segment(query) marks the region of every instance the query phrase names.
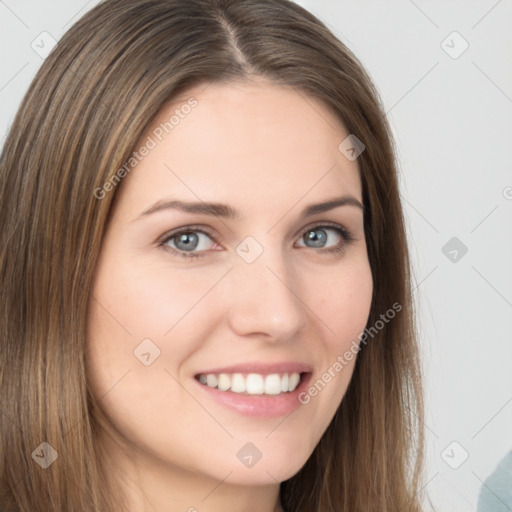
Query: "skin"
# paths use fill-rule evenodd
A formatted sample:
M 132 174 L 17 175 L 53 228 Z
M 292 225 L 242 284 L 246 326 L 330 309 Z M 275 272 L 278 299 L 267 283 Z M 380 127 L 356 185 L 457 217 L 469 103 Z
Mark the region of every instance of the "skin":
M 337 148 L 349 134 L 339 120 L 320 102 L 288 87 L 259 79 L 238 83 L 201 85 L 164 108 L 141 142 L 191 96 L 199 104 L 122 180 L 102 248 L 91 299 L 87 348 L 88 376 L 92 390 L 109 422 L 101 432 L 106 451 L 131 502 L 131 512 L 154 511 L 279 511 L 279 483 L 296 474 L 305 463 L 328 426 L 347 389 L 356 359 L 343 368 L 319 394 L 286 417 L 258 418 L 246 416 L 204 397 L 193 376 L 205 369 L 247 362 L 301 361 L 313 365 L 312 383 L 316 381 L 346 351 L 367 324 L 373 287 L 365 240 L 362 209 L 347 205 L 300 220 L 299 214 L 305 206 L 348 194 L 363 202 L 357 161 L 349 161 Z M 143 212 L 162 199 L 222 202 L 240 210 L 242 219 L 229 219 L 168 209 L 140 217 Z M 198 233 L 202 257 L 185 259 L 159 245 L 167 232 L 192 225 L 211 229 L 212 237 Z M 328 253 L 304 240 L 302 236 L 326 221 L 348 229 L 355 240 L 346 244 L 336 230 L 327 229 L 324 247 L 344 246 L 341 254 Z M 250 265 L 238 255 L 235 248 L 249 235 L 257 240 L 264 252 Z M 147 367 L 134 356 L 134 349 L 147 337 L 160 349 L 160 356 Z M 249 441 L 264 454 L 255 466 L 246 468 L 235 455 Z M 166 244 L 179 252 L 178 236 Z

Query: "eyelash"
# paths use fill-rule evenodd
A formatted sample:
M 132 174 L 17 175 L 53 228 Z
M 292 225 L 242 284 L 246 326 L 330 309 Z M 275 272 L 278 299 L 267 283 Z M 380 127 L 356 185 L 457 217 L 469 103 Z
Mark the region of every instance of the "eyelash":
M 207 235 L 214 243 L 219 244 L 214 238 L 212 233 L 207 229 L 194 226 L 188 226 L 164 235 L 164 237 L 159 243 L 160 247 L 174 255 L 187 259 L 204 257 L 208 251 L 186 252 L 175 249 L 165 244 L 174 238 L 182 234 L 191 233 L 201 233 Z M 344 242 L 328 249 L 324 249 L 320 248 L 317 252 L 324 253 L 329 253 L 335 255 L 341 255 L 345 250 L 348 245 L 355 241 L 355 239 L 349 230 L 341 226 L 335 224 L 323 223 L 307 228 L 301 233 L 303 235 L 308 232 L 325 228 L 337 231 L 342 238 Z

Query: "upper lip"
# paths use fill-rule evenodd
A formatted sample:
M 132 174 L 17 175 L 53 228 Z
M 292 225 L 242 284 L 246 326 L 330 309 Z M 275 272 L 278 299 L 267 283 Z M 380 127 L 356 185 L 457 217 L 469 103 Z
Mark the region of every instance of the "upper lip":
M 303 373 L 312 372 L 312 365 L 305 363 L 288 361 L 286 362 L 264 363 L 255 362 L 249 363 L 242 363 L 219 368 L 221 367 L 205 370 L 197 373 L 196 375 L 219 374 L 223 373 L 227 374 L 240 373 L 248 374 L 249 373 L 253 373 L 265 375 L 277 373 Z

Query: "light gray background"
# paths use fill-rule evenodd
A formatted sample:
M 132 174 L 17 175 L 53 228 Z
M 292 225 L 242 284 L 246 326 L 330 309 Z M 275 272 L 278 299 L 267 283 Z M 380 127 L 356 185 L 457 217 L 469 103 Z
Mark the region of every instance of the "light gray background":
M 401 193 L 405 207 L 416 283 L 416 296 L 426 383 L 428 453 L 425 489 L 438 512 L 475 512 L 480 486 L 512 445 L 512 60 L 512 0 L 446 1 L 297 0 L 326 23 L 362 61 L 378 87 L 397 141 L 401 178 Z M 78 17 L 97 4 L 97 0 L 36 1 L 0 0 L 0 137 L 1 141 L 31 80 L 43 60 L 40 55 L 53 36 L 57 41 Z M 468 248 L 466 254 L 455 248 L 441 249 L 454 236 Z M 466 43 L 470 46 L 459 56 Z

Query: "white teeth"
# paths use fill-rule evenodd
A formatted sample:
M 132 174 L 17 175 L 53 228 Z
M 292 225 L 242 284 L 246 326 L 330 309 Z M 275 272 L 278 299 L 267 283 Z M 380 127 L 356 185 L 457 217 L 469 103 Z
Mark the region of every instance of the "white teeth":
M 265 394 L 272 395 L 278 395 L 281 391 L 281 380 L 278 374 L 267 375 L 265 379 L 265 385 L 264 390 Z
M 206 384 L 210 387 L 217 387 L 218 383 L 218 380 L 216 375 L 212 374 L 208 374 L 207 376 L 207 380 Z
M 231 380 L 228 374 L 220 374 L 218 377 L 218 389 L 222 391 L 225 391 L 231 388 Z
M 240 373 L 228 374 L 224 373 L 218 374 L 203 374 L 199 375 L 199 381 L 204 384 L 212 388 L 217 388 L 221 391 L 226 391 L 230 390 L 236 393 L 246 393 L 252 395 L 277 395 L 281 393 L 290 392 L 296 389 L 300 381 L 300 374 L 296 372 L 280 374 L 276 373 L 267 375 L 252 373 L 245 376 Z
M 258 374 L 249 374 L 246 379 L 246 390 L 248 394 L 264 394 L 264 379 L 262 375 Z
M 289 376 L 288 374 L 284 374 L 281 378 L 281 390 L 282 392 L 286 392 L 290 389 L 288 387 L 289 385 Z
M 290 375 L 289 382 L 289 389 L 295 389 L 297 386 L 300 380 L 300 375 L 297 373 L 293 373 Z
M 245 379 L 242 374 L 238 373 L 236 373 L 232 375 L 231 382 L 231 391 L 234 392 L 238 393 L 242 393 L 246 391 L 246 384 Z

